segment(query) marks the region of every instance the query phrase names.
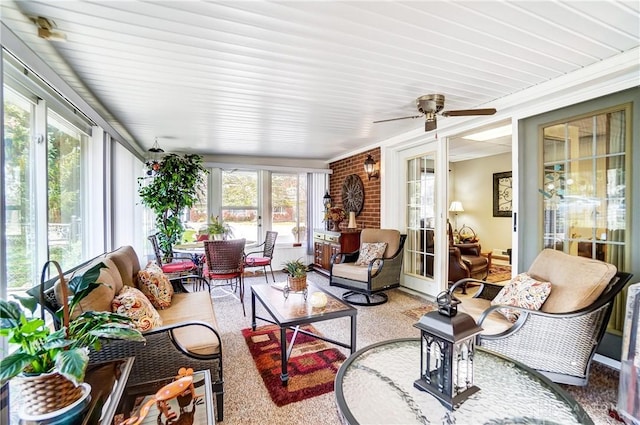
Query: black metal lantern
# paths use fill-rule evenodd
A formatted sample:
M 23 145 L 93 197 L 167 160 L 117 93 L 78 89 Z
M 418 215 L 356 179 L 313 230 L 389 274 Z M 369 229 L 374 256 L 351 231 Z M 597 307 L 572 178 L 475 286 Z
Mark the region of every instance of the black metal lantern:
M 475 347 L 475 336 L 480 333 L 483 329 L 477 325 L 472 317 L 467 314 L 457 311 L 457 305 L 460 301 L 447 292 L 443 292 L 437 296 L 438 310 L 425 314 L 414 326 L 421 330 L 421 371 L 420 378 L 413 383 L 415 387 L 431 394 L 451 411 L 479 389 L 473 382 L 473 363 Z
M 329 229 L 330 220 L 327 217 L 329 209 L 331 208 L 332 200 L 332 199 L 328 191 L 327 190 L 325 194 L 323 197 L 323 204 L 325 211 L 325 226 L 326 230 L 330 230 Z

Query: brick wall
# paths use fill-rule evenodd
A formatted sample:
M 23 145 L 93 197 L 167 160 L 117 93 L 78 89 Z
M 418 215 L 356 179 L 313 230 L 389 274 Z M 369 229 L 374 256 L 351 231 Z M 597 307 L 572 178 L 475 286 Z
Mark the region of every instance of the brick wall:
M 380 148 L 370 150 L 329 164 L 334 173 L 330 175 L 330 193 L 333 205 L 342 207 L 342 185 L 346 177 L 351 174 L 357 174 L 363 182 L 364 192 L 364 205 L 362 210 L 356 218 L 358 228 L 380 228 L 380 178 L 374 178 L 369 181 L 364 169 L 364 163 L 369 153 L 377 164 L 377 168 L 379 168 L 380 158 Z M 341 228 L 347 228 L 348 219 L 341 223 Z

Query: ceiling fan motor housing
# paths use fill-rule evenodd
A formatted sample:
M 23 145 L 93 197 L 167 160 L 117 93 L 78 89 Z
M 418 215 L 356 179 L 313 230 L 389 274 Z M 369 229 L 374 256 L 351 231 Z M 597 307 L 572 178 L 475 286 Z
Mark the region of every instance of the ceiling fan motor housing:
M 419 112 L 426 115 L 438 113 L 444 108 L 444 103 L 445 99 L 444 95 L 434 94 L 427 95 L 421 96 L 416 99 L 416 105 Z

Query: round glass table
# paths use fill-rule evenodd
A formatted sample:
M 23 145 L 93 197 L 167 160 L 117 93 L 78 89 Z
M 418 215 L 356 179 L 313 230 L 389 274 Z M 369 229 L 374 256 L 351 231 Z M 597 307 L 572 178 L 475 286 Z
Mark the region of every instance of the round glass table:
M 450 413 L 435 397 L 414 387 L 413 383 L 420 377 L 420 339 L 399 339 L 379 343 L 363 348 L 348 358 L 340 368 L 335 380 L 335 393 L 342 422 L 350 425 L 367 424 L 542 424 L 550 425 L 594 424 L 588 415 L 579 404 L 559 387 L 537 372 L 519 363 L 497 354 L 478 348 L 474 359 L 474 383 L 481 389 Z

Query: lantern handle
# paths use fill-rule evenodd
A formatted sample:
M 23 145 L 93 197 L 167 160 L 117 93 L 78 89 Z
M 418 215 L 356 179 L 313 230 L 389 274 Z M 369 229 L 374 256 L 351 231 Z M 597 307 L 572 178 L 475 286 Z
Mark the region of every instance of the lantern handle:
M 461 301 L 452 294 L 447 291 L 443 291 L 437 295 L 436 299 L 438 307 L 438 312 L 443 315 L 450 317 L 456 316 L 457 312 L 457 307 Z

